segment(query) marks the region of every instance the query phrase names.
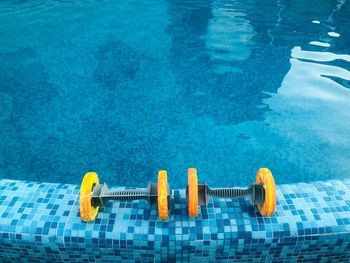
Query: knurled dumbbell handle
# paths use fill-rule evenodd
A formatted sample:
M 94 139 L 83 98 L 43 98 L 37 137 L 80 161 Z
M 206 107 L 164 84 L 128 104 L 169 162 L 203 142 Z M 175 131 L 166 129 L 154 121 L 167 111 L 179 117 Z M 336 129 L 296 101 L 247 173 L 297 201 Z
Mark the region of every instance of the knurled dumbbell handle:
M 144 199 L 148 200 L 149 196 L 149 191 L 146 187 L 146 189 L 127 189 L 109 190 L 105 193 L 101 193 L 100 198 L 104 199 L 105 200 L 119 200 L 128 201 L 135 200 Z
M 211 196 L 209 197 L 226 198 L 230 198 L 241 197 L 249 195 L 252 193 L 253 189 L 252 187 L 246 189 L 232 188 L 212 188 L 212 189 L 208 187 L 207 191 L 207 195 Z

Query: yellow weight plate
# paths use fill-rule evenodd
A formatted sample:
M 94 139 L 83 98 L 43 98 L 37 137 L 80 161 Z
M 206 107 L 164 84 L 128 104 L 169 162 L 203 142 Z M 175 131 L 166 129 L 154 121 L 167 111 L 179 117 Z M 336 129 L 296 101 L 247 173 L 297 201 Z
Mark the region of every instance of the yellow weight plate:
M 270 216 L 274 214 L 276 207 L 276 188 L 274 179 L 272 174 L 270 170 L 266 168 L 260 168 L 257 173 L 256 176 L 256 183 L 258 184 L 262 184 L 265 190 L 265 199 L 263 204 L 262 205 L 258 205 L 258 208 L 262 216 Z
M 80 190 L 80 215 L 83 220 L 87 222 L 92 221 L 95 219 L 98 213 L 98 207 L 93 207 L 91 203 L 91 199 L 92 191 L 94 185 L 99 184 L 99 180 L 97 174 L 93 172 L 90 172 L 86 174 L 85 175 L 82 182 Z

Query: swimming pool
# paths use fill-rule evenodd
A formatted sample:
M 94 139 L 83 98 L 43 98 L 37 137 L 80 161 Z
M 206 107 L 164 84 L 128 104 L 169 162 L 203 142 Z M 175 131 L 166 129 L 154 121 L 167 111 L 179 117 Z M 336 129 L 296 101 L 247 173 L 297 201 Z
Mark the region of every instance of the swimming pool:
M 350 100 L 350 31 L 350 3 L 345 1 L 263 1 L 156 1 L 36 1 L 4 0 L 0 4 L 0 176 L 4 178 L 79 184 L 84 173 L 93 170 L 111 185 L 144 186 L 155 179 L 158 170 L 167 169 L 171 188 L 185 187 L 187 167 L 197 167 L 201 180 L 215 186 L 249 185 L 253 180 L 258 167 L 270 167 L 278 184 L 306 181 L 349 178 L 350 161 L 350 112 L 348 108 Z

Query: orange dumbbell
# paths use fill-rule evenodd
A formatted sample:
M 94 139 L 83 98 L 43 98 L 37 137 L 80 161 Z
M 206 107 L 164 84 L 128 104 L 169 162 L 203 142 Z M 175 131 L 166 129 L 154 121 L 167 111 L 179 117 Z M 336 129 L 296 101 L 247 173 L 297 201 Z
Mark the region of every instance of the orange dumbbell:
M 251 196 L 252 204 L 257 206 L 259 211 L 262 216 L 271 216 L 275 212 L 276 204 L 276 188 L 274 179 L 270 170 L 266 168 L 259 169 L 256 175 L 256 183 L 247 188 L 209 188 L 207 184 L 198 184 L 197 171 L 195 168 L 188 168 L 188 184 L 186 190 L 188 209 L 188 215 L 195 218 L 198 214 L 198 205 L 202 205 L 206 206 L 210 198 L 216 197 L 219 198 L 236 198 L 238 197 Z

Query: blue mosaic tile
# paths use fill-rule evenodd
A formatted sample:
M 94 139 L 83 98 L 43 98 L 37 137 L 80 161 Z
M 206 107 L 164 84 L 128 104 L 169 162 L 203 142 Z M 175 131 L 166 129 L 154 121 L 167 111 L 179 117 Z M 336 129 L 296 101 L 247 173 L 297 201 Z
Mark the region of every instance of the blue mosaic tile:
M 102 208 L 95 221 L 86 223 L 81 220 L 79 214 L 79 187 L 75 185 L 67 185 L 5 180 L 0 180 L 0 260 L 6 262 L 12 261 L 61 262 L 172 262 L 178 261 L 187 262 L 205 261 L 210 262 L 230 261 L 251 262 L 350 262 L 350 181 L 333 181 L 284 185 L 278 185 L 276 212 L 273 217 L 265 218 L 245 199 L 211 199 L 207 207 L 201 207 L 197 218 L 188 218 L 185 190 L 172 190 L 173 200 L 169 220 L 163 221 L 158 220 L 156 207 L 150 207 L 145 201 L 123 202 L 108 202 L 106 207 Z

